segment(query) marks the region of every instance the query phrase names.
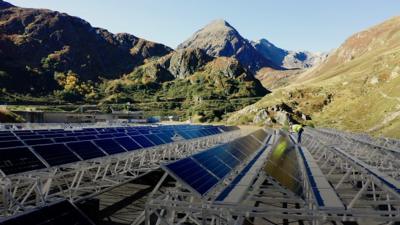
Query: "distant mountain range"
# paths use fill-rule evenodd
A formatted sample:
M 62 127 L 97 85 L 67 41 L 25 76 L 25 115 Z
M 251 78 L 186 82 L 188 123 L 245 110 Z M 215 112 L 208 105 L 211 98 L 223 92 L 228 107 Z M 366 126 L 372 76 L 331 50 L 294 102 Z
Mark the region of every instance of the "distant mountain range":
M 332 127 L 360 132 L 367 132 L 372 134 L 400 138 L 400 33 L 400 17 L 396 17 L 351 36 L 322 63 L 313 68 L 291 76 L 283 76 L 275 79 L 275 83 L 281 83 L 272 90 L 273 94 L 265 96 L 262 100 L 241 110 L 230 117 L 230 122 L 243 121 L 261 123 L 283 123 L 287 119 L 298 122 L 320 126 Z
M 260 40 L 252 43 L 254 47 L 262 56 L 270 61 L 275 65 L 287 69 L 301 69 L 310 68 L 321 63 L 321 62 L 325 60 L 329 53 L 315 53 L 307 51 L 290 51 L 282 49 L 276 46 L 265 39 Z

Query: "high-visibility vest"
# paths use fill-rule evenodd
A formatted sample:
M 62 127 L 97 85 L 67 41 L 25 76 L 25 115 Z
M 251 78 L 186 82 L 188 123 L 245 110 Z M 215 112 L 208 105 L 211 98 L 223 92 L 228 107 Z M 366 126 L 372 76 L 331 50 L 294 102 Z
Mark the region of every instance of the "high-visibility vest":
M 302 125 L 298 124 L 296 124 L 292 126 L 292 130 L 297 133 L 299 132 L 302 127 Z

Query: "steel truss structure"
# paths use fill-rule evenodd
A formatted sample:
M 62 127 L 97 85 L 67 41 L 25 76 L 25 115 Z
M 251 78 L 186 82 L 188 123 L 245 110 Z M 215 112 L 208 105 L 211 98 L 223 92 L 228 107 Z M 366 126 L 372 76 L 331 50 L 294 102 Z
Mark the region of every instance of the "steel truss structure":
M 234 225 L 250 223 L 255 224 L 288 224 L 294 222 L 301 224 L 341 224 L 345 222 L 356 222 L 360 224 L 385 224 L 392 225 L 400 221 L 400 190 L 396 178 L 396 158 L 391 158 L 394 152 L 387 152 L 376 146 L 371 149 L 364 146 L 371 144 L 347 137 L 343 140 L 343 136 L 324 130 L 319 130 L 307 128 L 301 144 L 296 143 L 294 135 L 287 136 L 283 131 L 274 131 L 266 149 L 269 153 L 264 162 L 264 167 L 270 163 L 271 155 L 281 137 L 291 141 L 295 150 L 300 176 L 296 178 L 302 186 L 302 194 L 295 194 L 263 169 L 258 171 L 255 180 L 245 187 L 245 193 L 238 203 L 215 201 L 217 197 L 230 183 L 243 167 L 241 167 L 210 193 L 203 197 L 197 196 L 178 180 L 173 187 L 163 187 L 164 178 L 168 177 L 167 172 L 155 188 L 150 196 L 143 213 L 133 224 L 158 224 L 170 225 L 175 224 L 220 225 L 227 224 Z M 321 179 L 326 181 L 326 189 L 318 187 Z M 380 156 L 390 160 L 373 161 Z M 330 207 L 329 201 L 333 202 L 341 207 Z M 321 198 L 316 195 L 320 193 L 328 193 Z M 300 156 L 309 154 L 309 158 Z M 314 181 L 310 181 L 309 177 L 314 177 Z M 291 175 L 288 170 L 287 176 Z
M 101 158 L 83 161 L 51 168 L 7 176 L 4 174 L 0 174 L 0 221 L 8 217 L 59 201 L 63 199 L 67 199 L 72 202 L 93 196 L 115 186 L 128 182 L 153 170 L 158 169 L 161 163 L 175 160 L 195 153 L 203 149 L 206 149 L 218 144 L 225 143 L 242 135 L 242 131 L 238 130 L 210 136 L 187 140 L 178 140 L 171 143 L 119 154 Z

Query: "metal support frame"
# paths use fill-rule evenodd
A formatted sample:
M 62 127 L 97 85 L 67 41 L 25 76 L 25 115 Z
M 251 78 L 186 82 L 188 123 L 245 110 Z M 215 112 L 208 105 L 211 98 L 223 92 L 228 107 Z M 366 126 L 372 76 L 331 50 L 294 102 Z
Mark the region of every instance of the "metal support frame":
M 104 190 L 118 185 L 134 179 L 144 174 L 159 168 L 159 166 L 163 163 L 179 159 L 216 145 L 230 141 L 242 135 L 240 131 L 233 131 L 195 139 L 178 141 L 171 143 L 119 154 L 109 156 L 91 160 L 84 161 L 47 169 L 29 172 L 10 176 L 0 175 L 0 221 L 7 217 L 42 206 L 61 199 L 67 199 L 71 201 L 76 201 L 86 197 L 96 195 Z
M 299 179 L 303 180 L 304 196 L 299 197 L 281 185 L 264 171 L 260 171 L 255 182 L 249 188 L 243 201 L 239 204 L 217 203 L 212 201 L 212 196 L 201 199 L 190 193 L 177 182 L 175 187 L 168 188 L 157 185 L 153 197 L 149 199 L 141 218 L 132 223 L 137 225 L 145 221 L 145 225 L 150 225 L 150 218 L 157 218 L 156 224 L 163 224 L 168 225 L 177 224 L 220 225 L 227 224 L 232 225 L 243 224 L 246 220 L 261 224 L 269 224 L 288 223 L 292 221 L 302 221 L 306 224 L 330 224 L 334 221 L 338 223 L 345 221 L 355 221 L 361 224 L 393 224 L 400 221 L 400 197 L 369 172 L 355 163 L 348 156 L 339 153 L 341 144 L 317 131 L 306 131 L 301 145 L 308 149 L 323 173 L 346 207 L 344 209 L 316 208 L 310 188 L 305 187 L 305 174 Z M 335 142 L 337 150 L 331 147 L 331 142 Z M 353 144 L 352 149 L 362 146 Z M 329 144 L 324 140 L 329 139 Z

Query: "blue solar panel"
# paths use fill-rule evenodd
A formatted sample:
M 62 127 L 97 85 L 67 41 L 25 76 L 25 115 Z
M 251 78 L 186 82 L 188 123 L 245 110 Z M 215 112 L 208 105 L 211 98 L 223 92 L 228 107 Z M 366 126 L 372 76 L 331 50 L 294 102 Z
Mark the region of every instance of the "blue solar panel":
M 146 138 L 147 137 L 141 136 L 131 136 L 131 138 L 132 138 L 144 148 L 151 147 L 155 145 Z
M 14 136 L 4 136 L 0 137 L 0 142 L 3 141 L 7 141 L 18 140 L 18 138 Z
M 112 139 L 104 139 L 102 140 L 94 140 L 94 142 L 106 152 L 111 155 L 114 154 L 120 153 L 122 152 L 126 152 L 123 148 Z
M 142 130 L 137 130 L 142 134 L 150 134 L 150 130 L 146 129 L 147 130 L 140 129 Z
M 112 138 L 113 137 L 112 134 L 99 134 L 95 136 L 99 137 L 97 138 L 103 138 L 101 139 L 108 138 Z
M 31 140 L 27 140 L 24 142 L 28 145 L 38 145 L 49 144 L 54 143 L 51 139 L 47 138 L 43 139 L 39 139 Z
M 111 136 L 115 137 L 121 137 L 128 136 L 124 133 L 116 133 Z
M 22 135 L 18 136 L 23 140 L 28 140 L 37 139 L 41 139 L 45 137 L 42 135 L 25 135 L 21 136 Z
M 230 143 L 227 147 L 227 151 L 228 151 L 234 156 L 238 159 L 242 161 L 247 158 L 247 155 L 231 144 Z
M 148 139 L 156 145 L 160 145 L 165 144 L 161 139 L 154 134 L 149 134 L 151 135 L 145 135 Z
M 0 168 L 6 175 L 13 174 L 30 171 L 44 168 L 46 167 L 29 149 L 25 147 L 15 148 L 4 149 L 0 150 Z
M 77 136 L 77 139 L 82 141 L 85 140 L 93 140 L 98 138 L 94 135 L 85 135 L 83 136 Z
M 49 138 L 62 137 L 66 136 L 62 133 L 58 133 L 56 134 L 45 134 L 44 137 Z
M 79 142 L 75 142 L 67 143 L 66 145 L 73 151 L 83 159 L 85 160 L 105 156 L 105 154 L 96 146 L 91 142 L 89 141 L 83 141 Z
M 175 174 L 179 179 L 183 181 L 196 191 L 201 195 L 206 194 L 214 185 L 218 183 L 218 179 L 216 178 L 210 173 L 204 169 L 197 163 L 193 159 L 189 158 L 186 158 L 181 160 L 177 161 L 166 166 L 169 170 Z
M 126 149 L 126 150 L 131 151 L 138 149 L 141 149 L 141 145 L 140 147 L 135 141 L 128 137 L 121 137 L 119 138 L 115 138 L 113 139 L 117 142 Z
M 49 165 L 54 166 L 80 161 L 80 159 L 63 144 L 52 144 L 48 145 L 41 145 L 33 146 L 34 151 L 40 155 Z
M 4 142 L 0 142 L 0 148 L 6 148 L 13 147 L 24 146 L 24 144 L 20 141 L 2 141 Z
M 174 141 L 170 138 L 172 137 L 164 133 L 158 133 L 160 134 L 155 134 L 166 143 L 170 143 Z
M 59 138 L 54 138 L 54 141 L 57 143 L 71 142 L 79 140 L 75 137 L 61 137 Z
M 221 179 L 222 178 L 226 176 L 231 170 L 231 169 L 221 162 L 217 157 L 213 156 L 205 159 L 203 158 L 196 158 L 194 155 L 194 157 L 198 162 L 215 175 Z
M 192 135 L 191 137 L 187 132 L 182 131 L 178 131 L 178 134 L 183 137 L 183 138 L 187 140 L 192 139 Z

